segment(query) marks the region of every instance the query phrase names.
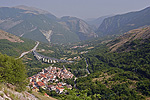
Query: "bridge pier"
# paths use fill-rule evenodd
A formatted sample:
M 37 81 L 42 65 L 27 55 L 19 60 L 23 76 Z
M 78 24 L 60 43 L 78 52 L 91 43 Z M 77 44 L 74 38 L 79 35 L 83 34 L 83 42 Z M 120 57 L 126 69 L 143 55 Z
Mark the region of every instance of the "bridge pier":
M 69 61 L 57 59 L 53 58 L 47 57 L 36 52 L 37 51 L 32 51 L 34 56 L 35 56 L 37 60 L 42 60 L 43 62 L 52 63 L 63 62 L 67 62 Z

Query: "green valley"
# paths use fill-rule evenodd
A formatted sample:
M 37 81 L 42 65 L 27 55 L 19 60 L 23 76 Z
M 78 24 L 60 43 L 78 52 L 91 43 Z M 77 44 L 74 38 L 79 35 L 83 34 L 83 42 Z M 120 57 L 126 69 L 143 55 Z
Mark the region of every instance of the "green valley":
M 150 96 L 150 29 L 149 16 L 150 6 L 140 11 L 133 12 L 112 16 L 105 16 L 95 20 L 95 25 L 101 24 L 98 29 L 89 25 L 84 21 L 76 17 L 66 16 L 58 18 L 46 11 L 40 9 L 24 6 L 19 6 L 15 7 L 0 7 L 0 30 L 0 41 L 0 99 L 10 99 L 15 100 L 19 99 L 24 100 L 38 100 L 36 99 L 44 100 L 52 99 L 65 100 L 149 100 Z M 15 95 L 19 93 L 19 96 Z

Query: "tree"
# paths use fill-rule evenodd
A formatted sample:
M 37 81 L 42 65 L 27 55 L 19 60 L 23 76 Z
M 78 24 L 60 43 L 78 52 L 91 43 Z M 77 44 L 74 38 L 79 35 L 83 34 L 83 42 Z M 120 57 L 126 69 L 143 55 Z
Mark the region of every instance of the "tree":
M 12 57 L 6 56 L 8 55 L 2 55 L 0 52 L 0 81 L 2 82 L 6 82 L 7 84 L 7 82 L 17 86 L 17 87 L 19 91 L 24 90 L 24 89 L 27 84 L 27 82 L 26 77 L 27 79 L 26 71 L 25 67 L 20 59 L 15 59 Z

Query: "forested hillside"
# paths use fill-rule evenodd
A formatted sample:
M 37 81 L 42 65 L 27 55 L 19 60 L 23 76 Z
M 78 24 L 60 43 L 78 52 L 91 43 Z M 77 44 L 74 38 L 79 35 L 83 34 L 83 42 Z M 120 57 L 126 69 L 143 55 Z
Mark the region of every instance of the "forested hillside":
M 20 38 L 16 36 L 9 33 L 5 32 L 1 30 L 0 31 L 0 37 L 1 35 L 0 40 L 0 51 L 2 54 L 6 54 L 10 56 L 19 57 L 23 52 L 31 50 L 35 45 L 35 41 L 30 40 L 28 39 Z
M 26 81 L 27 76 L 26 73 L 26 69 L 24 65 L 23 65 L 21 60 L 17 59 L 17 61 L 15 58 L 7 56 L 8 55 L 4 55 L 0 53 L 0 82 L 6 83 L 10 83 L 14 85 L 15 87 L 16 85 L 16 90 L 20 91 L 24 90 L 26 85 L 27 85 L 27 79 Z
M 79 90 L 88 90 L 87 95 L 90 96 L 97 94 L 101 94 L 101 99 L 106 99 L 110 100 L 115 99 L 127 99 L 138 100 L 145 99 L 150 96 L 150 70 L 149 66 L 150 62 L 150 40 L 149 38 L 147 39 L 142 39 L 134 40 L 131 42 L 129 42 L 117 50 L 121 52 L 110 52 L 110 49 L 104 45 L 100 45 L 98 46 L 92 51 L 87 54 L 83 55 L 88 59 L 89 69 L 92 74 L 91 74 L 84 78 L 79 78 L 77 81 L 77 86 Z M 130 51 L 122 52 L 124 51 L 129 47 L 130 45 Z

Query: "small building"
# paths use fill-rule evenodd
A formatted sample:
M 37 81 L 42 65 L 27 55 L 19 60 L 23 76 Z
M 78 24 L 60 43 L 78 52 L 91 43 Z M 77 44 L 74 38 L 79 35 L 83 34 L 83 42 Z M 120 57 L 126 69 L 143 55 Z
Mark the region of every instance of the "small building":
M 49 95 L 45 93 L 44 95 L 48 97 L 49 97 Z
M 39 81 L 38 83 L 37 81 L 37 86 L 43 88 L 45 88 L 45 84 L 43 82 Z
M 33 87 L 33 91 L 38 92 L 40 90 L 36 87 Z
M 56 87 L 56 92 L 60 94 L 63 93 L 64 88 Z
M 66 86 L 68 89 L 72 89 L 72 86 L 71 85 L 67 85 Z

